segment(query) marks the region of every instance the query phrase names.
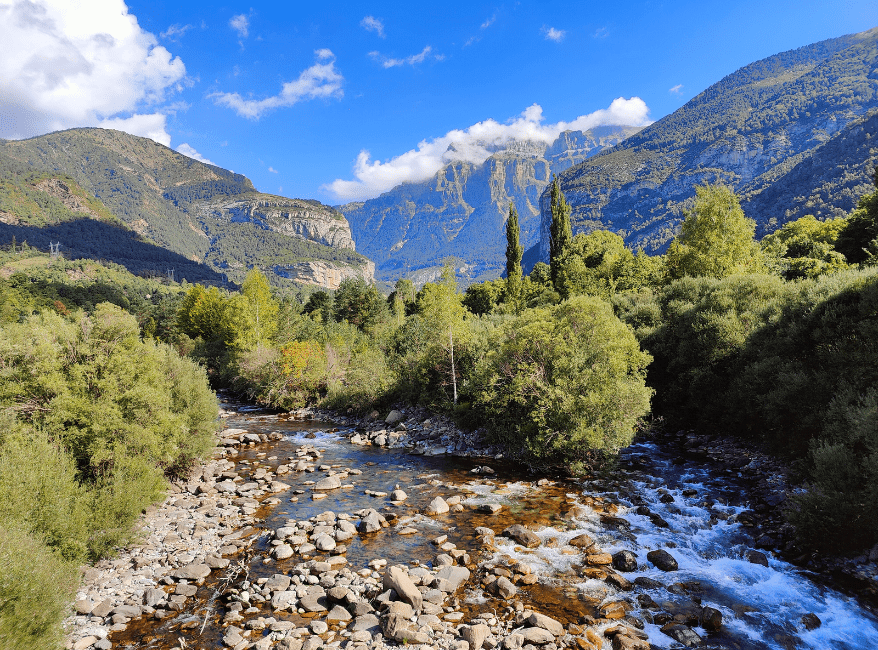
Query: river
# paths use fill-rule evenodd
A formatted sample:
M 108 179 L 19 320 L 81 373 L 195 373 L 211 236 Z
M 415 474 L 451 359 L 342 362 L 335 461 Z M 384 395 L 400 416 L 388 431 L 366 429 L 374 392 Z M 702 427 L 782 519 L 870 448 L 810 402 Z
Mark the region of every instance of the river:
M 732 650 L 801 648 L 851 650 L 872 650 L 878 646 L 878 620 L 854 599 L 824 585 L 807 572 L 766 553 L 767 567 L 748 558 L 752 541 L 735 517 L 746 508 L 733 476 L 712 474 L 693 461 L 682 462 L 653 443 L 637 443 L 623 453 L 623 460 L 650 459 L 635 471 L 620 470 L 617 476 L 593 481 L 536 481 L 520 469 L 500 462 L 440 456 L 420 456 L 371 446 L 351 445 L 345 433 L 330 424 L 252 411 L 238 411 L 226 424 L 255 433 L 282 432 L 283 439 L 245 448 L 232 458 L 242 475 L 261 467 L 271 470 L 293 458 L 304 445 L 322 450 L 315 472 L 294 472 L 281 477 L 292 489 L 279 495 L 280 503 L 259 508 L 260 526 L 270 531 L 326 513 L 353 513 L 370 507 L 384 514 L 390 525 L 371 535 L 356 535 L 346 542 L 347 567 L 359 571 L 377 558 L 395 564 L 430 566 L 438 553 L 434 539 L 443 534 L 459 549 L 473 549 L 474 574 L 516 561 L 527 564 L 538 579 L 532 584 L 520 584 L 517 598 L 525 608 L 544 613 L 565 625 L 586 626 L 600 618 L 600 605 L 624 599 L 630 626 L 641 625 L 653 648 L 683 647 L 660 628 L 675 616 L 703 639 L 703 647 Z M 214 579 L 209 579 L 179 615 L 158 621 L 144 617 L 111 636 L 114 648 L 223 648 L 222 620 L 227 608 Z M 581 550 L 567 543 L 587 533 L 605 554 L 628 550 L 636 556 L 636 570 L 617 573 L 628 583 L 619 588 L 600 566 L 586 566 Z M 463 614 L 462 623 L 483 615 L 483 620 L 506 604 L 486 594 L 474 578 L 448 604 Z M 250 585 L 284 571 L 284 563 L 269 558 L 272 536 L 262 536 L 247 559 Z M 346 479 L 347 487 L 329 491 L 314 501 L 312 485 L 328 472 L 359 469 Z M 540 545 L 530 549 L 499 534 L 511 524 L 524 524 L 539 536 Z M 429 516 L 421 514 L 435 496 L 462 501 L 458 512 Z M 677 571 L 663 572 L 647 559 L 648 551 L 666 549 L 678 563 Z M 698 615 L 706 606 L 721 612 L 722 624 L 717 631 L 701 628 Z M 487 527 L 498 533 L 493 546 L 476 553 L 477 527 Z M 390 503 L 390 494 L 398 485 L 409 497 L 402 503 Z M 254 615 L 272 616 L 267 602 L 254 608 Z M 286 615 L 304 625 L 314 616 Z M 487 503 L 502 506 L 496 514 L 487 513 Z M 487 464 L 494 473 L 473 473 Z

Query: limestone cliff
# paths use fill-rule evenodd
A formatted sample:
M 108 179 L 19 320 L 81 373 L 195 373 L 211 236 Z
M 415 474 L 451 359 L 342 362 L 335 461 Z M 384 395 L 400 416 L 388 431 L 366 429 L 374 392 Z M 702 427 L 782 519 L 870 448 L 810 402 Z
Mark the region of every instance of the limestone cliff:
M 602 127 L 586 132 L 566 132 L 550 145 L 535 141 L 514 141 L 496 151 L 481 164 L 462 161 L 450 162 L 427 182 L 403 184 L 377 198 L 338 207 L 350 222 L 357 250 L 375 260 L 378 278 L 389 280 L 440 264 L 446 256 L 458 257 L 472 280 L 499 276 L 505 264 L 505 224 L 511 202 L 519 213 L 522 243 L 526 249 L 539 241 L 539 196 L 551 179 L 552 174 L 617 143 L 640 129 L 635 127 Z

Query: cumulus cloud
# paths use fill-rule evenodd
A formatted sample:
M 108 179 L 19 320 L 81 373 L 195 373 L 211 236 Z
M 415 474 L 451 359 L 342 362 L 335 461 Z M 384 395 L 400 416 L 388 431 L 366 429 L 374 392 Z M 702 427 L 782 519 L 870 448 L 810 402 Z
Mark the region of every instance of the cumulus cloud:
M 115 117 L 102 120 L 95 125 L 99 127 L 123 131 L 130 134 L 149 138 L 159 143 L 169 147 L 172 139 L 166 130 L 166 115 L 162 113 L 153 113 L 151 114 L 135 114 L 127 118 Z
M 417 147 L 385 162 L 371 160 L 369 151 L 361 150 L 353 167 L 354 180 L 338 179 L 322 188 L 341 201 L 363 200 L 374 197 L 404 182 L 417 182 L 429 179 L 445 165 L 453 161 L 463 161 L 479 164 L 485 161 L 491 154 L 504 148 L 512 141 L 535 141 L 549 145 L 565 130 L 584 130 L 604 125 L 623 125 L 642 126 L 649 123 L 649 109 L 643 100 L 638 97 L 615 99 L 609 107 L 578 117 L 572 121 L 545 125 L 541 107 L 537 104 L 530 106 L 517 117 L 501 124 L 491 118 L 461 130 L 453 130 L 441 137 L 420 142 Z
M 270 166 L 269 165 L 268 170 L 271 173 L 278 174 L 279 172 L 272 167 Z
M 281 91 L 278 95 L 259 100 L 245 99 L 238 93 L 215 93 L 210 95 L 218 105 L 229 107 L 243 117 L 255 120 L 259 119 L 263 113 L 276 108 L 292 106 L 304 100 L 335 97 L 340 99 L 343 95 L 342 85 L 345 78 L 335 69 L 335 57 L 329 49 L 322 49 L 315 52 L 318 62 L 302 72 L 298 79 L 283 84 Z
M 186 156 L 194 159 L 203 163 L 216 166 L 213 162 L 201 155 L 200 153 L 187 143 L 181 143 L 176 149 L 176 151 Z
M 375 31 L 380 38 L 385 38 L 384 23 L 380 20 L 370 15 L 365 17 L 364 17 L 360 23 L 361 26 L 368 31 Z
M 545 39 L 550 40 L 557 42 L 562 41 L 565 36 L 566 32 L 564 30 L 560 30 L 553 27 L 543 27 L 542 32 L 544 35 Z
M 415 65 L 421 63 L 432 53 L 432 46 L 427 46 L 419 53 L 402 59 L 389 57 L 383 55 L 379 52 L 375 51 L 370 52 L 369 56 L 380 63 L 385 69 L 395 67 L 406 65 Z M 440 61 L 444 59 L 444 56 L 438 55 L 433 55 L 433 58 Z
M 169 142 L 157 104 L 185 80 L 186 71 L 183 62 L 158 43 L 154 35 L 143 30 L 122 0 L 15 0 L 8 4 L 0 4 L 0 31 L 3 35 L 3 54 L 0 58 L 0 138 L 29 137 L 64 128 L 112 124 L 154 134 L 159 142 Z
M 229 22 L 230 27 L 236 31 L 242 39 L 248 37 L 249 31 L 249 20 L 247 16 L 243 14 L 239 14 L 232 17 Z
M 674 94 L 678 94 L 676 95 L 682 94 L 683 85 L 682 84 L 678 84 L 670 88 L 668 92 Z

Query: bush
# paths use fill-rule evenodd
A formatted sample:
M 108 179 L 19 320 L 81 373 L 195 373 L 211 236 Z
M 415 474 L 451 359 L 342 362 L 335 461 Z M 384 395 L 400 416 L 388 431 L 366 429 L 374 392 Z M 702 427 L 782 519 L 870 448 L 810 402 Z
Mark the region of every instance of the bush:
M 536 465 L 563 465 L 575 473 L 594 450 L 614 451 L 631 443 L 636 423 L 648 412 L 651 392 L 645 385 L 645 370 L 651 356 L 641 351 L 633 333 L 615 316 L 607 303 L 595 297 L 578 296 L 555 307 L 530 310 L 497 331 L 479 378 L 481 388 L 475 391 L 476 407 L 484 412 L 493 440 L 503 444 L 509 454 Z
M 78 566 L 62 560 L 37 539 L 9 520 L 0 518 L 0 646 L 5 650 L 25 650 L 59 648 L 63 647 L 61 623 L 67 613 L 78 583 Z

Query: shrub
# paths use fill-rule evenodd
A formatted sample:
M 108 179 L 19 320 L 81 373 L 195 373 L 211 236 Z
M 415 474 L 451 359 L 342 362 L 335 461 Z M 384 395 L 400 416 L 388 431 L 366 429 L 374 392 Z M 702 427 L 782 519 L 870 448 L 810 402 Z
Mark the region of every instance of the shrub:
M 565 466 L 575 472 L 593 449 L 614 451 L 632 442 L 636 422 L 648 412 L 651 390 L 645 386 L 644 375 L 650 356 L 641 351 L 633 333 L 613 314 L 610 305 L 595 297 L 577 296 L 556 307 L 530 310 L 497 331 L 479 378 L 481 388 L 475 391 L 476 407 L 483 410 L 494 440 L 504 445 L 509 453 L 533 464 Z

